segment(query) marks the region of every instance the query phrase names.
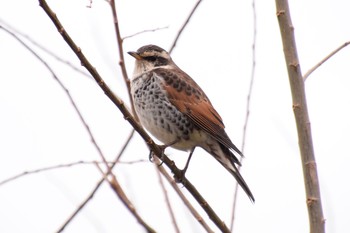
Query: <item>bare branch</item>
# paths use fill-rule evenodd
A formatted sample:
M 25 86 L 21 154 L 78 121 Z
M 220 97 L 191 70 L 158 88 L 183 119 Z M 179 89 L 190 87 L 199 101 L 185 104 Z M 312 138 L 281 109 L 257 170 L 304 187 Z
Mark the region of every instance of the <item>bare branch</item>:
M 147 163 L 150 161 L 147 159 L 148 160 L 144 159 L 137 159 L 139 160 L 125 161 L 119 161 L 118 164 L 123 165 L 123 164 L 128 165 L 136 164 L 141 163 Z
M 252 52 L 252 63 L 251 72 L 250 83 L 248 92 L 247 96 L 246 109 L 246 113 L 244 125 L 243 127 L 241 151 L 244 155 L 246 136 L 249 119 L 250 113 L 250 104 L 253 87 L 255 77 L 256 57 L 256 48 L 257 26 L 257 20 L 256 13 L 255 0 L 252 0 L 253 23 L 253 31 Z M 235 215 L 238 193 L 238 182 L 236 182 L 234 192 L 232 211 L 231 219 L 230 230 L 233 231 Z M 239 160 L 242 165 L 242 163 L 243 157 L 240 157 Z M 242 170 L 240 166 L 237 167 L 238 171 Z
M 106 165 L 108 167 L 107 161 L 106 160 L 92 133 L 89 127 L 78 108 L 76 104 L 69 91 L 60 80 L 53 70 L 48 64 L 48 63 L 41 58 L 38 54 L 27 45 L 18 37 L 14 34 L 5 28 L 3 28 L 0 24 L 0 28 L 1 28 L 12 36 L 18 41 L 29 51 L 49 70 L 53 77 L 58 83 L 61 88 L 63 89 L 70 101 L 78 116 L 88 133 L 92 142 L 99 154 L 102 160 Z
M 201 216 L 195 209 L 192 205 L 175 182 L 174 180 L 168 173 L 164 168 L 163 166 L 157 166 L 158 169 L 166 179 L 178 195 L 182 201 L 183 201 L 185 206 L 189 209 L 191 213 L 194 217 L 203 227 L 208 233 L 212 233 L 214 232 L 205 221 Z M 155 164 L 159 164 L 159 160 L 156 156 L 155 159 Z
M 155 233 L 156 231 L 147 224 L 139 215 L 136 210 L 134 206 L 127 197 L 119 183 L 116 178 L 115 175 L 112 175 L 112 179 L 109 182 L 110 185 L 115 192 L 123 202 L 124 204 L 131 212 L 136 218 L 139 223 L 146 229 L 148 233 Z
M 330 58 L 333 56 L 342 49 L 349 45 L 350 43 L 350 41 L 349 41 L 347 42 L 346 42 L 333 51 L 318 63 L 313 67 L 305 74 L 304 75 L 303 77 L 304 81 L 308 78 L 308 76 L 318 68 L 325 62 Z
M 189 22 L 191 18 L 201 2 L 202 2 L 202 0 L 198 0 L 193 8 L 191 12 L 187 18 L 185 22 L 179 31 L 172 45 L 169 50 L 169 54 L 171 54 L 176 45 L 179 38 L 185 28 Z
M 100 164 L 105 162 L 89 161 L 75 161 L 77 162 L 73 162 L 64 164 L 55 165 L 26 171 L 25 171 L 0 181 L 0 186 L 12 181 L 16 180 L 25 176 L 39 173 L 62 168 L 67 168 L 72 167 L 78 165 L 90 165 L 98 163 Z M 140 159 L 140 160 L 131 161 L 107 162 L 109 165 L 113 165 L 113 167 L 116 163 L 130 165 L 138 163 L 142 163 L 147 162 L 149 161 L 147 160 Z
M 121 36 L 119 26 L 119 22 L 117 16 L 115 1 L 116 0 L 109 0 L 110 5 L 112 12 L 113 20 L 117 42 L 119 48 L 118 53 L 119 51 L 119 58 L 120 58 L 119 62 L 124 80 L 125 83 L 129 94 L 129 100 L 131 104 L 132 112 L 134 117 L 138 122 L 138 117 L 135 111 L 134 106 L 132 103 L 131 89 L 130 84 L 130 80 L 128 77 L 126 69 L 124 60 L 123 45 L 123 40 Z
M 117 195 L 124 205 L 131 213 L 142 226 L 146 229 L 148 233 L 156 233 L 156 231 L 147 224 L 141 217 L 136 210 L 135 206 L 132 203 L 127 196 L 116 178 L 116 176 L 112 174 L 110 174 L 111 178 L 109 181 L 108 177 L 108 173 L 104 173 L 100 167 L 96 164 L 99 170 L 104 176 L 104 178 L 109 184 L 112 189 Z
M 57 232 L 62 232 L 66 227 L 74 218 L 85 206 L 93 197 L 104 181 L 105 179 L 104 175 L 103 178 L 98 182 L 94 188 L 81 204 L 78 207 L 62 225 Z M 134 132 L 134 130 L 132 130 L 123 146 L 122 147 L 115 160 L 111 165 L 108 170 L 106 174 L 109 174 L 110 172 L 119 160 L 130 142 Z
M 296 45 L 294 34 L 294 30 L 290 14 L 288 2 L 287 0 L 276 0 L 276 4 L 277 16 L 281 34 L 285 58 L 290 84 L 293 103 L 293 109 L 297 128 L 300 153 L 302 164 L 307 203 L 307 207 L 309 215 L 310 233 L 325 233 L 325 221 L 323 215 L 321 197 L 317 172 L 316 163 L 313 147 L 312 139 L 312 135 L 308 113 L 305 90 L 304 83 L 299 62 Z
M 77 215 L 85 206 L 93 197 L 104 181 L 104 179 L 101 179 L 97 184 L 93 190 L 92 190 L 88 196 L 78 207 L 62 225 L 56 232 L 59 233 L 64 231 L 64 230 L 67 226 Z
M 58 19 L 55 13 L 50 9 L 45 0 L 39 0 L 40 5 L 49 17 L 63 38 L 67 43 L 80 60 L 82 64 L 90 73 L 103 91 L 118 108 L 124 116 L 124 117 L 132 126 L 139 134 L 148 145 L 155 155 L 163 160 L 164 164 L 166 164 L 172 172 L 177 180 L 181 180 L 181 182 L 184 186 L 191 194 L 206 212 L 210 218 L 222 232 L 230 232 L 230 231 L 225 224 L 217 215 L 206 201 L 188 179 L 182 175 L 182 171 L 177 168 L 174 162 L 169 159 L 162 151 L 162 150 L 152 139 L 146 132 L 143 128 L 135 119 L 119 97 L 117 97 L 105 83 L 97 71 L 90 63 L 80 49 L 74 42 L 68 34 Z
M 69 163 L 63 164 L 55 165 L 41 168 L 32 170 L 25 171 L 21 173 L 15 175 L 1 181 L 0 182 L 0 186 L 25 176 L 29 175 L 43 172 L 47 171 L 52 170 L 63 168 L 67 168 L 72 167 L 78 165 L 84 165 L 89 164 L 89 165 L 97 163 L 94 161 L 78 161 L 76 162 Z M 101 161 L 100 163 L 102 163 Z
M 160 30 L 167 29 L 170 27 L 168 26 L 164 26 L 166 27 L 162 27 L 153 29 L 149 29 L 145 30 L 129 35 L 122 38 L 122 42 L 123 41 L 126 39 L 131 38 L 138 35 L 148 32 L 154 32 Z
M 132 130 L 129 134 L 129 136 L 128 136 L 126 141 L 122 147 L 116 159 L 115 158 L 115 163 L 121 162 L 120 161 L 120 160 L 126 148 L 129 144 L 134 134 L 135 130 L 133 128 Z M 109 169 L 112 169 L 115 164 L 113 164 L 113 166 Z
M 180 230 L 177 223 L 173 209 L 170 202 L 169 196 L 166 189 L 163 181 L 162 178 L 161 174 L 162 174 L 159 168 L 158 167 L 160 166 L 161 162 L 156 156 L 154 162 L 156 170 L 157 176 L 158 174 L 158 179 L 161 187 L 164 194 L 166 204 L 168 208 L 169 212 L 174 228 L 174 229 L 176 233 L 180 233 Z M 164 172 L 166 172 L 165 169 Z M 163 175 L 164 177 L 164 174 Z
M 91 78 L 91 76 L 74 65 L 68 61 L 60 57 L 34 40 L 34 39 L 20 31 L 1 19 L 0 18 L 0 22 L 13 33 L 22 37 L 27 40 L 32 44 L 54 58 L 58 61 L 66 65 L 75 71 L 89 78 Z

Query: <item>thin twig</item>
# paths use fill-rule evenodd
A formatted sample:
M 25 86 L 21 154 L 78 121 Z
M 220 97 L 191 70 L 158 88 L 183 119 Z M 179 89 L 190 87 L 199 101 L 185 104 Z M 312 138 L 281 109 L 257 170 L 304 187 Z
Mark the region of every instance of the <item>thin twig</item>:
M 78 165 L 89 165 L 97 163 L 101 164 L 105 162 L 93 161 L 75 161 L 77 162 L 73 162 L 64 164 L 55 165 L 31 170 L 25 171 L 22 172 L 7 178 L 1 181 L 0 182 L 0 186 L 12 181 L 16 180 L 25 176 L 39 173 L 62 168 L 67 168 L 72 167 Z M 126 165 L 130 165 L 140 163 L 145 163 L 150 161 L 143 159 L 138 159 L 140 160 L 128 161 L 119 161 L 118 163 L 122 165 L 124 164 Z M 116 164 L 115 160 L 114 162 L 110 162 L 106 162 L 111 165 L 115 165 Z
M 135 131 L 133 128 L 132 130 L 129 134 L 129 136 L 128 136 L 126 141 L 121 149 L 121 152 L 120 150 L 119 154 L 116 159 L 115 162 L 116 163 L 120 162 L 120 160 L 126 148 L 129 144 L 135 132 Z M 113 168 L 112 166 L 111 168 Z
M 202 2 L 202 0 L 198 0 L 193 8 L 191 12 L 187 18 L 183 25 L 177 34 L 176 38 L 175 39 L 169 50 L 169 54 L 171 54 L 176 45 L 179 38 L 185 28 L 189 22 L 191 18 L 201 2 Z
M 63 232 L 64 230 L 68 225 L 86 205 L 93 197 L 104 181 L 104 179 L 101 179 L 96 185 L 94 189 L 92 190 L 88 196 L 77 208 L 69 217 L 56 232 L 59 233 Z
M 130 81 L 127 76 L 125 66 L 123 55 L 122 44 L 125 38 L 129 38 L 133 36 L 138 35 L 145 32 L 155 31 L 161 29 L 145 30 L 144 31 L 122 38 L 121 37 L 121 36 L 119 28 L 119 23 L 117 17 L 117 13 L 116 9 L 115 2 L 114 0 L 110 0 L 110 5 L 112 9 L 112 11 L 114 22 L 117 41 L 119 47 L 119 51 L 121 59 L 120 65 L 122 69 L 124 78 L 128 91 L 129 95 L 129 99 L 131 103 L 133 114 L 137 121 L 139 121 L 138 117 L 135 110 L 133 103 L 133 98 L 132 100 L 131 94 Z M 166 199 L 166 201 L 176 232 L 180 232 L 172 209 L 170 203 L 166 190 L 162 181 L 161 177 L 159 176 L 159 180 L 162 188 L 163 188 L 163 192 Z M 159 171 L 158 170 L 158 175 L 159 175 Z
M 125 38 L 130 38 L 136 35 L 138 35 L 145 32 L 149 32 L 153 31 L 160 30 L 160 29 L 147 30 L 122 38 L 120 32 L 119 26 L 119 22 L 117 16 L 116 6 L 114 0 L 110 0 L 110 4 L 112 11 L 113 18 L 114 20 L 115 32 L 119 49 L 120 62 L 119 63 L 121 67 L 125 83 L 129 94 L 129 98 L 132 108 L 133 115 L 136 120 L 139 121 L 138 117 L 135 110 L 133 103 L 133 100 L 131 94 L 130 80 L 127 75 L 123 54 L 123 42 Z M 179 232 L 178 226 L 177 226 L 176 222 L 175 217 L 171 208 L 170 202 L 168 202 L 168 196 L 165 189 L 164 185 L 163 185 L 161 177 L 159 177 L 159 180 L 163 189 L 164 195 L 166 199 L 171 217 L 172 217 L 173 223 L 174 226 L 176 231 Z M 158 174 L 159 176 L 159 171 Z
M 139 134 L 148 145 L 149 147 L 157 157 L 162 159 L 164 164 L 171 170 L 177 180 L 181 180 L 181 182 L 184 186 L 189 192 L 193 196 L 210 218 L 222 232 L 226 232 L 229 233 L 230 231 L 225 224 L 217 215 L 206 201 L 188 179 L 182 175 L 182 171 L 178 169 L 174 162 L 169 159 L 162 151 L 162 149 L 158 146 L 141 126 L 135 119 L 130 112 L 121 99 L 115 95 L 112 91 L 106 84 L 97 71 L 90 63 L 80 49 L 68 34 L 60 22 L 56 15 L 50 8 L 47 4 L 45 0 L 39 0 L 40 5 L 51 20 L 54 24 L 58 31 L 79 59 L 84 67 L 88 70 L 100 87 L 109 98 L 118 108 L 124 116 L 124 117 L 132 126 Z
M 141 163 L 149 163 L 149 159 L 137 159 L 139 160 L 125 161 L 121 161 L 117 162 L 118 164 L 123 165 L 129 165 Z
M 166 179 L 183 202 L 184 204 L 189 210 L 194 217 L 203 227 L 208 233 L 212 233 L 214 232 L 205 221 L 203 218 L 196 210 L 189 201 L 175 182 L 174 180 L 168 173 L 164 168 L 163 166 L 158 166 L 158 169 L 160 172 Z M 159 164 L 159 162 L 158 158 L 155 158 L 155 164 Z
M 131 202 L 127 197 L 119 183 L 116 178 L 115 175 L 112 175 L 112 179 L 109 182 L 110 185 L 115 192 L 120 198 L 123 202 L 125 206 L 129 209 L 136 218 L 139 223 L 146 229 L 148 233 L 156 233 L 156 231 L 145 222 L 137 212 L 134 206 Z
M 253 87 L 255 77 L 256 59 L 256 48 L 257 26 L 257 18 L 256 13 L 255 0 L 252 0 L 253 25 L 253 31 L 252 52 L 252 57 L 251 72 L 250 83 L 248 92 L 247 96 L 246 109 L 246 113 L 244 125 L 243 129 L 242 138 L 241 152 L 244 154 L 246 138 L 248 124 L 249 120 L 250 112 L 250 105 Z M 234 192 L 232 211 L 231 219 L 230 230 L 233 231 L 234 225 L 235 213 L 237 204 L 238 190 L 238 184 L 236 181 Z M 239 160 L 242 165 L 242 163 L 243 157 L 240 157 Z M 240 166 L 237 167 L 238 171 L 242 170 Z
M 104 182 L 105 178 L 103 177 L 96 185 L 94 188 L 81 204 L 78 207 L 69 217 L 62 225 L 57 232 L 62 232 L 66 227 L 74 218 L 85 206 L 93 197 L 99 188 L 102 184 Z M 117 163 L 122 155 L 129 144 L 133 135 L 134 131 L 135 130 L 132 130 L 128 137 L 126 141 L 119 152 L 115 160 L 111 165 L 107 172 L 110 172 Z
M 102 159 L 104 164 L 107 166 L 108 170 L 109 171 L 105 174 L 107 175 L 109 174 L 111 169 L 113 165 L 109 167 L 107 162 L 101 151 L 100 147 L 97 144 L 88 125 L 82 116 L 70 94 L 68 90 L 58 78 L 58 77 L 54 72 L 50 66 L 37 54 L 28 46 L 15 35 L 9 31 L 4 28 L 3 29 L 10 34 L 15 38 L 33 54 L 47 67 L 61 87 L 65 91 L 68 96 L 80 119 L 87 130 L 91 140 L 95 147 L 99 153 Z M 120 186 L 117 186 L 118 184 L 116 179 L 115 176 L 111 176 L 113 177 L 112 182 L 113 183 L 109 182 L 114 190 L 119 193 L 118 197 L 119 196 L 123 202 L 123 203 L 128 204 L 127 205 L 130 210 L 130 203 L 127 198 Z M 136 212 L 131 210 L 136 217 L 139 222 L 149 231 L 147 232 L 156 232 L 151 228 L 140 218 Z M 73 216 L 74 217 L 83 207 L 87 202 L 89 200 L 86 200 L 77 210 Z M 69 218 L 71 219 L 65 223 L 59 230 L 58 232 L 64 231 L 63 230 L 71 220 L 73 218 Z M 94 196 L 93 195 L 100 186 L 102 182 L 98 184 L 96 189 L 90 195 Z M 117 160 L 121 157 L 119 156 L 118 156 Z M 94 163 L 97 164 L 99 163 Z
M 328 55 L 313 67 L 306 73 L 305 73 L 303 77 L 304 81 L 308 78 L 308 76 L 318 68 L 325 62 L 330 58 L 340 51 L 341 50 L 350 44 L 350 41 L 348 41 L 346 42 L 337 48 Z
M 123 42 L 125 38 L 122 38 L 120 32 L 119 26 L 119 22 L 117 16 L 116 6 L 114 0 L 110 0 L 110 4 L 114 21 L 115 31 L 116 36 L 119 49 L 120 62 L 119 63 L 121 67 L 125 83 L 126 84 L 129 95 L 129 99 L 132 107 L 132 111 L 135 119 L 139 121 L 138 117 L 135 110 L 133 103 L 133 100 L 131 94 L 130 80 L 127 75 L 123 54 Z M 175 217 L 171 208 L 170 202 L 166 202 L 168 203 L 169 211 L 171 215 L 175 229 L 178 233 L 179 231 L 178 227 L 176 223 Z M 164 196 L 166 197 L 166 200 L 168 200 L 168 197 L 164 187 L 163 185 Z M 160 177 L 161 186 L 162 185 L 162 181 Z M 138 33 L 139 34 L 143 32 Z M 133 36 L 137 34 L 132 35 Z M 144 32 L 147 30 L 143 31 Z M 131 37 L 130 35 L 129 38 Z
M 113 20 L 118 47 L 119 56 L 120 60 L 119 59 L 119 64 L 121 68 L 123 78 L 127 88 L 129 96 L 129 100 L 131 104 L 132 112 L 134 117 L 138 122 L 138 117 L 135 111 L 134 106 L 132 103 L 131 89 L 130 84 L 130 80 L 128 77 L 125 65 L 124 59 L 123 44 L 123 40 L 120 33 L 119 24 L 116 8 L 115 1 L 113 0 L 109 0 L 110 6 L 111 7 Z
M 29 41 L 32 44 L 54 58 L 58 61 L 66 65 L 75 71 L 89 78 L 91 78 L 91 76 L 87 73 L 83 71 L 71 63 L 69 61 L 65 60 L 54 53 L 37 42 L 32 38 L 29 35 L 25 34 L 12 26 L 6 22 L 1 19 L 0 18 L 0 22 L 13 32 L 13 33 L 22 37 Z
M 52 170 L 63 168 L 67 168 L 72 167 L 78 165 L 85 165 L 87 164 L 92 165 L 96 163 L 95 161 L 76 161 L 78 162 L 74 162 L 63 164 L 55 165 L 41 168 L 25 171 L 0 181 L 0 186 L 12 181 L 16 180 L 25 176 L 39 173 L 47 171 Z M 102 162 L 97 162 L 100 163 L 104 163 Z
M 164 26 L 166 27 L 162 27 L 153 29 L 149 29 L 145 30 L 129 35 L 122 38 L 122 42 L 123 41 L 126 39 L 131 38 L 138 35 L 148 32 L 154 32 L 160 30 L 167 29 L 170 27 L 168 26 Z
M 105 162 L 108 168 L 107 162 L 99 146 L 98 146 L 96 141 L 87 123 L 83 117 L 69 91 L 60 80 L 53 70 L 48 64 L 45 60 L 44 60 L 33 50 L 25 43 L 18 37 L 16 35 L 0 25 L 0 29 L 1 28 L 8 33 L 18 41 L 40 61 L 50 72 L 55 80 L 57 81 L 59 85 L 64 91 L 69 99 L 79 118 L 83 124 L 89 135 L 92 143 L 95 147 L 99 154 L 103 162 Z
M 62 168 L 67 168 L 72 167 L 78 165 L 91 165 L 97 163 L 101 164 L 105 162 L 91 161 L 75 161 L 77 162 L 73 162 L 64 164 L 55 165 L 31 170 L 25 171 L 22 172 L 7 178 L 1 181 L 0 182 L 0 186 L 12 181 L 16 180 L 25 176 L 39 173 Z M 120 161 L 117 163 L 122 164 L 131 165 L 133 164 L 149 162 L 148 160 L 140 159 L 139 160 L 129 161 Z M 111 165 L 115 165 L 117 162 L 115 161 L 113 162 L 106 162 Z
M 119 58 L 120 58 L 119 63 L 122 73 L 123 78 L 128 91 L 130 104 L 131 106 L 133 118 L 138 122 L 138 117 L 135 110 L 133 103 L 133 99 L 131 93 L 130 79 L 128 77 L 124 60 L 123 44 L 123 40 L 121 36 L 117 14 L 115 2 L 114 0 L 109 0 L 110 7 L 112 12 L 113 22 L 114 27 L 115 31 L 115 34 L 118 46 Z M 130 142 L 130 141 L 133 136 L 135 130 L 133 130 L 129 137 L 128 142 Z M 121 155 L 116 159 L 116 162 L 118 162 L 123 154 L 119 154 Z M 121 100 L 119 104 L 124 106 L 124 105 Z M 110 172 L 113 167 L 112 167 L 108 170 L 108 174 Z M 126 119 L 130 116 L 125 116 L 128 117 L 124 119 Z M 140 126 L 139 123 L 138 126 Z
M 169 196 L 166 189 L 165 185 L 163 181 L 159 167 L 161 163 L 161 161 L 156 157 L 153 159 L 155 160 L 154 163 L 158 177 L 159 182 L 165 198 L 165 202 L 169 211 L 170 216 L 176 233 L 180 233 L 180 230 L 177 223 L 174 212 L 172 206 L 170 202 Z
M 305 91 L 304 82 L 301 71 L 294 34 L 294 30 L 289 9 L 288 0 L 276 0 L 276 9 L 282 40 L 284 53 L 289 79 L 293 104 L 293 108 L 297 129 L 300 153 L 302 164 L 304 178 L 304 182 L 306 194 L 306 201 L 309 217 L 310 233 L 325 233 L 325 221 L 323 214 L 320 189 L 316 165 L 316 161 L 313 147 L 311 127 L 308 111 Z
M 117 179 L 115 175 L 111 174 L 110 175 L 111 179 L 108 179 L 108 174 L 103 172 L 103 170 L 98 166 L 100 165 L 96 164 L 99 171 L 103 174 L 104 178 L 109 184 L 111 188 L 112 188 L 124 205 L 132 214 L 140 224 L 141 225 L 146 229 L 148 233 L 156 233 L 156 231 L 146 223 L 138 213 L 135 207 L 129 199 L 122 188 Z

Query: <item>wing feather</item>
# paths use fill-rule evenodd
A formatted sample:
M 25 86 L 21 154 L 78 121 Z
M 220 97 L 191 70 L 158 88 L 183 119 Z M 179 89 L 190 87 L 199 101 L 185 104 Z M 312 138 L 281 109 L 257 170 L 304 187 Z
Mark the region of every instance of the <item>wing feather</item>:
M 178 110 L 187 116 L 196 126 L 205 131 L 221 143 L 226 147 L 232 149 L 242 156 L 242 154 L 236 146 L 232 142 L 225 131 L 225 127 L 221 117 L 214 108 L 209 100 L 197 83 L 186 74 L 183 71 L 163 69 L 162 68 L 154 70 L 156 75 L 164 79 L 164 87 L 167 92 L 169 100 Z

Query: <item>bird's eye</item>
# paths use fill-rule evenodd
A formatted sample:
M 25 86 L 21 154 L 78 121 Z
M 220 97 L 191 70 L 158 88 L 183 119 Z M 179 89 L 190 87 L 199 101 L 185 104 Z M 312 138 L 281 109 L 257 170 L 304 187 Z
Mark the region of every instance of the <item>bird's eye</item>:
M 143 58 L 145 59 L 145 60 L 153 62 L 157 60 L 157 57 L 155 56 L 148 56 Z

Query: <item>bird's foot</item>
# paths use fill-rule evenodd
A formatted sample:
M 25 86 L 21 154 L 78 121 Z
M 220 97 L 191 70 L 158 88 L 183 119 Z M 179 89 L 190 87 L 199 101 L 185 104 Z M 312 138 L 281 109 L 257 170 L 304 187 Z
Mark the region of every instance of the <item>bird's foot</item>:
M 158 165 L 161 166 L 163 163 L 164 158 L 165 154 L 164 153 L 167 147 L 169 147 L 175 144 L 181 140 L 179 139 L 177 139 L 167 144 L 162 145 L 158 145 L 158 146 L 160 149 L 162 153 L 161 152 L 161 157 L 159 158 L 162 162 Z M 154 153 L 151 149 L 149 156 L 149 161 L 152 162 L 153 162 L 153 157 Z
M 161 166 L 163 163 L 164 155 L 165 155 L 164 153 L 165 149 L 169 146 L 165 145 L 159 145 L 159 147 L 161 151 L 161 157 L 159 158 L 162 162 L 158 165 Z M 154 153 L 151 149 L 149 155 L 149 161 L 153 163 L 154 161 Z

